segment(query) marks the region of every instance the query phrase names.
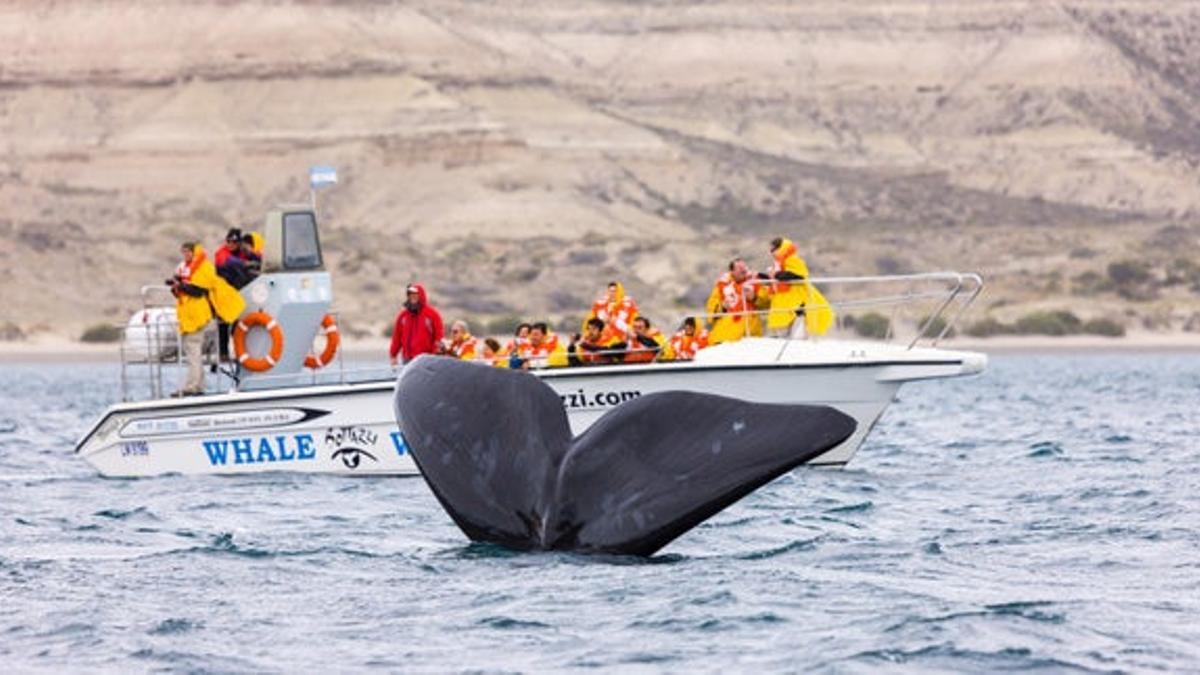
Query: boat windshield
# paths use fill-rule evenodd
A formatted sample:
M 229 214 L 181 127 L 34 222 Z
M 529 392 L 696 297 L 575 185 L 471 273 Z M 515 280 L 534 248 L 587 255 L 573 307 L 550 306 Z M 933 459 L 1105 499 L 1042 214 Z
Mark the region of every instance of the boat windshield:
M 283 214 L 283 268 L 289 270 L 306 270 L 322 268 L 322 260 L 315 218 L 311 212 L 297 212 Z

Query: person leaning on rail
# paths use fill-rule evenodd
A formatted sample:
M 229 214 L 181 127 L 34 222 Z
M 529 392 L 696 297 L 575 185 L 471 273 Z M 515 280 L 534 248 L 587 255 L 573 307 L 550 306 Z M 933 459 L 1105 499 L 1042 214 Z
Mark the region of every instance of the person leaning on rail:
M 626 343 L 616 338 L 604 339 L 605 322 L 595 316 L 585 322 L 585 333 L 573 335 L 568 348 L 568 356 L 570 365 L 574 366 L 587 365 L 596 365 L 616 363 L 621 361 L 621 354 L 627 347 Z
M 773 263 L 770 274 L 761 274 L 761 278 L 770 279 L 770 310 L 768 314 L 767 329 L 773 335 L 783 337 L 803 337 L 807 335 L 823 335 L 834 323 L 834 314 L 826 299 L 815 286 L 808 282 L 809 274 L 807 265 L 799 255 L 796 245 L 788 239 L 780 237 L 771 241 Z M 797 316 L 803 317 L 803 321 L 793 326 Z
M 647 363 L 656 360 L 672 360 L 673 356 L 670 351 L 670 347 L 662 333 L 651 325 L 651 321 L 646 316 L 638 316 L 633 322 L 633 330 L 630 336 L 628 349 L 624 359 L 624 363 Z

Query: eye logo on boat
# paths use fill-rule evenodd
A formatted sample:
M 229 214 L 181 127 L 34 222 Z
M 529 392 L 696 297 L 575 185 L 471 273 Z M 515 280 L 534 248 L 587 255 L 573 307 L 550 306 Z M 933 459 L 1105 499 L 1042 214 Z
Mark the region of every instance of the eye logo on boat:
M 333 460 L 339 458 L 348 469 L 356 469 L 361 463 L 363 455 L 369 458 L 373 461 L 378 461 L 376 457 L 369 452 L 360 448 L 354 447 L 346 447 L 337 449 L 332 455 Z
M 349 469 L 357 469 L 362 463 L 364 456 L 374 462 L 378 462 L 377 458 L 368 448 L 373 448 L 378 440 L 378 434 L 364 427 L 348 426 L 346 427 L 332 427 L 327 429 L 324 439 L 325 448 L 332 450 L 331 459 L 340 459 L 344 466 Z

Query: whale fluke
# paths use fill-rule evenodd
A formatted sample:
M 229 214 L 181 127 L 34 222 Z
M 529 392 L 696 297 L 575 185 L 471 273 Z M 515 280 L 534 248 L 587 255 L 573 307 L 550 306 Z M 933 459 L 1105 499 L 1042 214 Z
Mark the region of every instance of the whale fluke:
M 847 439 L 857 427 L 854 419 L 828 406 L 761 404 L 708 394 L 677 392 L 648 394 L 616 406 L 578 437 L 572 437 L 560 397 L 534 375 L 424 355 L 406 366 L 396 387 L 396 417 L 415 462 L 438 500 L 468 538 L 524 550 L 557 550 L 647 556 L 744 496 Z

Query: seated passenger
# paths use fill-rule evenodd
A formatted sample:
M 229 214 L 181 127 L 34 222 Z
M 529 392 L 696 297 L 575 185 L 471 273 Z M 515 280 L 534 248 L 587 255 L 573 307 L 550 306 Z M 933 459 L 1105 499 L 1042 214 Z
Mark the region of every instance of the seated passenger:
M 605 291 L 597 298 L 585 319 L 580 332 L 586 332 L 587 322 L 594 318 L 603 321 L 605 326 L 602 336 L 602 341 L 622 341 L 632 330 L 632 321 L 636 318 L 638 311 L 636 303 L 633 298 L 626 295 L 623 285 L 618 282 L 614 281 L 608 284 Z
M 708 334 L 710 344 L 739 340 L 744 336 L 762 336 L 762 321 L 756 312 L 760 303 L 765 304 L 768 294 L 764 284 L 755 283 L 754 275 L 742 259 L 736 258 L 729 263 L 728 272 L 718 278 L 705 306 L 712 326 Z
M 482 359 L 488 364 L 494 367 L 509 368 L 508 357 L 504 355 L 500 343 L 494 338 L 489 337 L 482 340 L 481 355 Z
M 633 323 L 633 334 L 629 341 L 628 350 L 624 359 L 624 363 L 647 363 L 661 357 L 665 360 L 671 360 L 672 356 L 669 345 L 660 330 L 652 327 L 649 319 L 643 316 L 638 316 Z
M 620 362 L 622 358 L 621 354 L 626 348 L 626 343 L 610 340 L 606 342 L 602 336 L 605 326 L 604 322 L 597 318 L 591 318 L 585 322 L 585 333 L 581 336 L 576 334 L 568 347 L 569 361 L 571 366 L 608 364 Z
M 809 276 L 807 265 L 799 256 L 795 244 L 786 238 L 776 238 L 771 243 L 771 250 L 774 260 L 770 276 L 773 281 L 770 290 L 770 311 L 768 315 L 767 328 L 772 335 L 802 337 L 806 335 L 823 335 L 834 323 L 834 313 L 828 302 L 815 286 L 806 282 Z M 804 321 L 792 330 L 796 316 L 804 316 Z
M 568 360 L 566 348 L 559 340 L 557 335 L 550 331 L 545 322 L 533 323 L 530 329 L 528 342 L 524 346 L 520 354 L 522 362 L 520 367 L 524 369 L 534 369 L 567 366 Z
M 476 338 L 469 333 L 469 329 L 465 321 L 457 320 L 452 323 L 450 333 L 450 340 L 445 349 L 446 354 L 462 360 L 474 360 L 477 356 L 478 342 Z
M 670 344 L 675 360 L 693 360 L 696 352 L 708 346 L 708 334 L 703 329 L 698 329 L 696 319 L 688 316 L 684 321 L 680 330 L 670 339 Z
M 506 357 L 509 361 L 509 368 L 518 369 L 522 367 L 522 363 L 520 355 L 522 350 L 527 343 L 531 327 L 531 324 L 522 322 L 514 329 L 514 337 L 508 341 L 501 351 L 501 356 Z

